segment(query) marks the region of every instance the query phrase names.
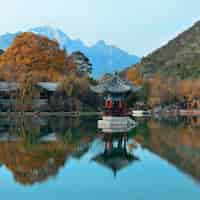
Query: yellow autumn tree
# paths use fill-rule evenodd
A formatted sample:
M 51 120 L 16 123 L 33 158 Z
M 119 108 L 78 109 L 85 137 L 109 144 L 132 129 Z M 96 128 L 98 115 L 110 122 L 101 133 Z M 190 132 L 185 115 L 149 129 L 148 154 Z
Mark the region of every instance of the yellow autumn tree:
M 131 81 L 135 84 L 138 85 L 142 85 L 143 83 L 143 78 L 139 76 L 138 72 L 136 68 L 131 68 L 126 71 L 126 75 L 125 75 L 127 79 Z
M 1 55 L 0 60 L 0 78 L 4 80 L 19 80 L 27 75 L 27 71 L 32 73 L 33 77 L 39 80 L 57 81 L 61 77 L 65 75 L 69 74 L 70 71 L 75 70 L 75 65 L 69 58 L 64 50 L 60 49 L 59 45 L 56 41 L 50 40 L 46 37 L 37 35 L 33 33 L 26 32 L 16 37 L 11 47 L 7 49 L 5 53 Z

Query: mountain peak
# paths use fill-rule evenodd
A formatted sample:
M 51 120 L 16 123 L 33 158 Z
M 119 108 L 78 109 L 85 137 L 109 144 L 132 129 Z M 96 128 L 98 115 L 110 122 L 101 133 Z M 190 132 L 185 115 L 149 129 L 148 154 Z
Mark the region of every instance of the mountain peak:
M 101 40 L 97 41 L 98 42 L 94 45 L 96 46 L 100 46 L 104 47 L 107 46 L 104 40 Z
M 74 40 L 73 40 L 66 34 L 62 31 L 60 29 L 54 28 L 50 26 L 40 26 L 27 30 L 28 32 L 32 32 L 36 34 L 45 36 L 51 39 L 57 40 L 61 48 L 65 48 L 69 54 L 75 51 L 80 51 L 86 55 L 90 60 L 93 65 L 93 76 L 96 78 L 101 78 L 104 74 L 105 73 L 112 73 L 116 71 L 116 70 L 120 71 L 126 67 L 136 63 L 140 60 L 137 56 L 133 55 L 129 55 L 126 51 L 122 51 L 122 50 L 116 47 L 106 44 L 105 40 L 100 40 L 95 44 L 92 46 L 88 46 L 83 43 L 80 39 Z M 16 34 L 7 34 L 3 36 L 0 36 L 0 49 L 7 49 L 12 43 L 14 39 L 18 33 L 14 33 Z
M 60 45 L 61 48 L 65 48 L 71 40 L 66 34 L 59 29 L 51 27 L 52 26 L 38 26 L 40 27 L 36 27 L 28 30 L 31 32 L 48 37 L 49 39 L 53 39 L 57 40 Z
M 29 29 L 28 31 L 35 32 L 33 31 L 38 32 L 45 32 L 54 33 L 58 32 L 64 34 L 66 34 L 59 29 L 60 28 L 55 28 L 51 26 L 45 25 L 44 26 L 40 26 Z

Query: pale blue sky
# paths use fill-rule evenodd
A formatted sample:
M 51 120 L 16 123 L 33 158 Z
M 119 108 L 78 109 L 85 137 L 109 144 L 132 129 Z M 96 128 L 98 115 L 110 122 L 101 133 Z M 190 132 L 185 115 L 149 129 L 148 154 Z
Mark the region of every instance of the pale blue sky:
M 141 56 L 146 54 L 159 47 L 167 41 L 190 26 L 196 21 L 200 19 L 200 0 L 116 0 L 0 0 L 0 34 L 7 32 L 13 32 L 21 30 L 25 30 L 36 26 L 47 25 L 60 28 L 73 38 L 80 38 L 88 44 L 94 44 L 97 40 L 102 39 L 123 49 Z

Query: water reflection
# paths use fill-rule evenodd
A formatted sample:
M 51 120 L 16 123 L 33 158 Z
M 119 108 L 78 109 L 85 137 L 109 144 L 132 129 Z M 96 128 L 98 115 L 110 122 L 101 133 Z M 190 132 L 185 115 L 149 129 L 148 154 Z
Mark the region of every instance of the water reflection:
M 155 155 L 160 157 L 156 164 L 159 165 L 163 160 L 167 160 L 171 166 L 178 168 L 182 174 L 187 174 L 191 176 L 199 182 L 200 178 L 200 132 L 199 119 L 191 119 L 185 118 L 157 120 L 150 119 L 137 120 L 138 126 L 129 132 L 113 133 L 100 133 L 96 126 L 97 119 L 85 118 L 58 118 L 54 117 L 38 118 L 28 118 L 0 118 L 0 164 L 13 174 L 14 180 L 22 185 L 32 185 L 39 182 L 43 183 L 48 181 L 50 177 L 58 176 L 60 170 L 68 166 L 71 160 L 80 160 L 79 166 L 83 164 L 81 162 L 86 155 L 93 162 L 89 162 L 90 166 L 102 168 L 106 167 L 111 170 L 115 177 L 119 171 L 126 171 L 131 165 L 133 174 L 135 164 L 145 166 L 147 162 L 143 156 L 145 151 L 149 152 L 148 157 Z M 100 141 L 100 147 L 94 145 L 97 140 Z M 72 170 L 76 170 L 77 163 Z M 91 165 L 95 162 L 95 166 Z M 145 177 L 145 173 L 142 175 Z
M 113 171 L 114 176 L 118 175 L 117 174 L 117 172 L 131 164 L 132 164 L 133 161 L 139 160 L 137 157 L 132 154 L 132 152 L 127 149 L 128 138 L 128 134 L 126 133 L 104 133 L 102 138 L 104 145 L 104 151 L 101 153 L 95 156 L 92 160 L 100 164 L 101 165 L 106 167 Z
M 48 177 L 55 176 L 58 174 L 59 169 L 65 165 L 70 155 L 75 158 L 79 158 L 89 149 L 89 145 L 93 138 L 94 138 L 96 129 L 94 125 L 96 123 L 92 123 L 88 130 L 86 123 L 87 119 L 82 120 L 80 119 L 70 119 L 62 118 L 58 120 L 57 118 L 23 118 L 11 119 L 5 118 L 7 119 L 1 119 L 0 138 L 0 162 L 8 168 L 13 174 L 16 181 L 22 184 L 31 184 L 44 181 L 48 179 Z
M 136 140 L 145 148 L 158 155 L 163 159 L 167 160 L 170 163 L 175 166 L 180 170 L 190 175 L 197 180 L 200 181 L 200 123 L 199 119 L 195 120 L 191 118 L 180 118 L 182 119 L 175 120 L 171 119 L 171 120 L 167 119 L 160 121 L 150 120 L 147 122 L 148 136 L 144 134 L 142 138 L 140 133 L 139 135 L 139 130 L 135 137 Z M 187 123 L 192 121 L 194 123 Z

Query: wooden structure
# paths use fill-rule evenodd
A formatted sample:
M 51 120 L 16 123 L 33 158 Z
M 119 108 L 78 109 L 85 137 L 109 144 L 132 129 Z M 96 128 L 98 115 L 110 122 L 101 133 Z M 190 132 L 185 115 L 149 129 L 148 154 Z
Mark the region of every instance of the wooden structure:
M 3 111 L 12 110 L 12 104 L 16 103 L 15 102 L 16 96 L 19 89 L 19 84 L 14 82 L 2 82 L 4 81 L 0 82 L 0 110 Z
M 42 100 L 46 100 L 48 104 L 50 104 L 50 100 L 52 96 L 54 96 L 59 87 L 59 83 L 53 82 L 41 82 L 37 83 L 36 87 L 39 89 L 40 93 L 40 99 Z
M 133 92 L 135 92 L 140 89 L 140 88 L 132 84 L 133 83 L 120 77 L 116 74 L 110 79 L 104 81 L 100 83 L 96 86 L 91 86 L 91 90 L 99 94 L 105 95 L 104 96 L 104 107 L 105 115 L 110 116 L 122 116 L 127 115 L 126 103 L 126 99 L 125 99 L 128 93 Z
M 12 110 L 13 105 L 16 105 L 17 103 L 16 99 L 19 96 L 20 84 L 16 82 L 0 82 L 0 111 L 5 111 Z M 37 89 L 37 95 L 35 95 L 34 102 L 35 105 L 33 106 L 40 107 L 44 107 L 44 105 L 49 105 L 50 103 L 51 98 L 55 95 L 59 87 L 59 83 L 55 82 L 38 82 L 35 86 L 36 91 Z

